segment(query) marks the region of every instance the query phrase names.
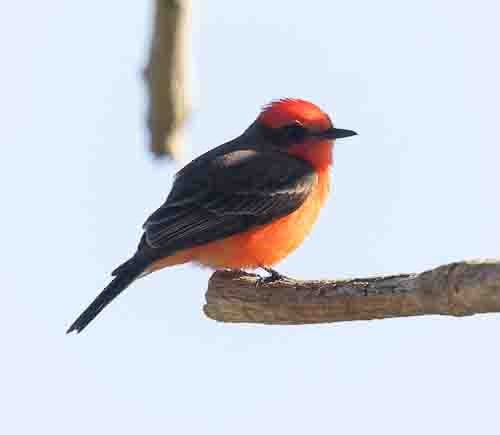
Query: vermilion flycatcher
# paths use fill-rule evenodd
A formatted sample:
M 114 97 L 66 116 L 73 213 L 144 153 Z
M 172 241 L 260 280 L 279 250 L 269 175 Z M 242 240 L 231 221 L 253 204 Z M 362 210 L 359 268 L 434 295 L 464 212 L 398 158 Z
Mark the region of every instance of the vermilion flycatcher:
M 265 106 L 258 117 L 242 135 L 202 155 L 191 162 L 178 173 L 171 191 L 164 204 L 149 217 L 143 226 L 144 232 L 135 255 L 112 272 L 115 277 L 70 327 L 67 332 L 81 331 L 117 296 L 139 277 L 165 267 L 188 262 L 192 262 L 213 268 L 248 269 L 263 268 L 271 274 L 270 279 L 280 278 L 280 274 L 269 268 L 299 246 L 313 226 L 329 192 L 329 169 L 332 163 L 333 143 L 335 139 L 356 135 L 353 131 L 334 128 L 329 116 L 313 103 L 297 99 L 282 99 Z

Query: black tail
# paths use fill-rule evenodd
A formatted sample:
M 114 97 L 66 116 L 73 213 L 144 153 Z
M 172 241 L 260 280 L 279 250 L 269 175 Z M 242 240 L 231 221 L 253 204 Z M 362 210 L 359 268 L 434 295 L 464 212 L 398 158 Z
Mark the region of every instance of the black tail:
M 66 332 L 68 333 L 75 331 L 78 333 L 85 329 L 90 322 L 111 302 L 133 282 L 137 278 L 142 274 L 149 264 L 145 260 L 135 257 L 125 263 L 117 269 L 116 277 L 108 285 L 73 323 Z

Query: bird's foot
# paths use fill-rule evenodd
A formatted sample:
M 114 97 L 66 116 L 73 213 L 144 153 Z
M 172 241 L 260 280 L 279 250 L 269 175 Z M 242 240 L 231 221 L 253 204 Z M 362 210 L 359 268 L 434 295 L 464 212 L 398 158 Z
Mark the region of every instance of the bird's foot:
M 264 277 L 260 277 L 257 282 L 257 286 L 264 284 L 267 284 L 272 283 L 278 281 L 293 281 L 293 279 L 284 275 L 273 269 L 268 267 L 260 266 L 260 268 L 264 270 L 271 275 Z

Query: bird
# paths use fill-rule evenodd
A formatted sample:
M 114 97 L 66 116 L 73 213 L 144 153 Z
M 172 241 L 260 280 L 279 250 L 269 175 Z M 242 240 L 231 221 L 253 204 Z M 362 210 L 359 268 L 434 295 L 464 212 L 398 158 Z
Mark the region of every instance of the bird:
M 273 266 L 297 248 L 310 232 L 329 194 L 330 182 L 330 168 L 333 163 L 334 140 L 356 135 L 355 131 L 335 128 L 329 115 L 316 105 L 304 99 L 282 98 L 271 102 L 263 107 L 254 122 L 239 136 L 207 152 L 191 161 L 176 174 L 172 188 L 165 201 L 144 223 L 142 236 L 134 255 L 112 272 L 113 279 L 107 286 L 70 326 L 66 333 L 83 331 L 102 310 L 138 278 L 167 267 L 190 262 L 214 269 L 265 270 L 271 275 L 264 279 L 272 281 L 283 277 Z

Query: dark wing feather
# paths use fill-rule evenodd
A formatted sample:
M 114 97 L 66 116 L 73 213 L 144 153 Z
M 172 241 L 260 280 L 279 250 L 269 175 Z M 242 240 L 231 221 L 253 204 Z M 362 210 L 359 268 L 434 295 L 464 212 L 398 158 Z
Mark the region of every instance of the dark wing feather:
M 197 165 L 194 169 L 181 171 L 165 204 L 152 214 L 144 224 L 145 234 L 144 242 L 150 248 L 157 248 L 170 253 L 227 237 L 256 226 L 268 223 L 292 212 L 301 206 L 311 191 L 316 181 L 316 175 L 312 167 L 306 162 L 283 153 L 246 150 L 240 150 L 231 152 Z

